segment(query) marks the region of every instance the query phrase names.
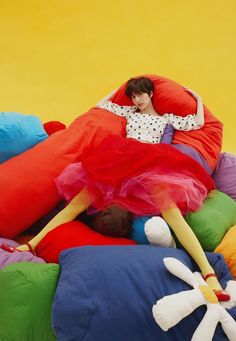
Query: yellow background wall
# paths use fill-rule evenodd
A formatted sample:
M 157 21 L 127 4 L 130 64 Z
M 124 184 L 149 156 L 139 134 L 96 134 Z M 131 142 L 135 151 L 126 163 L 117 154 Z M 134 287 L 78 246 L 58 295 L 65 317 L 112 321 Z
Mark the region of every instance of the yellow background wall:
M 92 106 L 102 97 L 132 76 L 147 73 L 152 73 L 165 76 L 192 88 L 201 94 L 205 103 L 217 117 L 225 123 L 224 138 L 224 150 L 236 153 L 235 131 L 236 127 L 235 99 L 236 85 L 236 0 L 193 1 L 185 0 L 120 0 L 116 2 L 105 0 L 98 1 L 64 0 L 0 0 L 0 111 L 14 111 L 39 115 L 42 120 L 59 120 L 68 123 Z

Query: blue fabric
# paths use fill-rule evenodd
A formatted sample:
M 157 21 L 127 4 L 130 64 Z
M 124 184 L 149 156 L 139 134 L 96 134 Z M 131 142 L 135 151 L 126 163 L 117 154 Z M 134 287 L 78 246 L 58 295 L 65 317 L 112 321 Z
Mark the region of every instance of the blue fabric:
M 153 217 L 151 216 L 141 216 L 133 219 L 132 223 L 132 227 L 131 238 L 139 244 L 145 244 L 149 245 L 150 244 L 147 238 L 145 233 L 144 226 L 147 221 Z
M 154 340 L 169 341 L 176 341 L 191 340 L 192 335 L 204 315 L 205 307 L 199 308 L 167 332 L 162 331 L 155 321 L 152 315 L 152 306 L 159 299 L 166 295 L 190 289 L 188 285 L 168 272 L 163 263 L 163 257 L 175 257 L 185 263 L 194 272 L 196 268 L 189 256 L 182 250 L 142 245 L 135 246 L 100 246 L 96 247 L 90 246 L 70 249 L 63 252 L 60 257 L 61 273 L 57 289 L 54 298 L 52 322 L 58 341 L 74 340 L 93 341 L 150 341 Z M 209 261 L 213 266 L 223 286 L 232 278 L 221 255 L 217 254 L 208 254 Z M 223 331 L 219 325 L 213 341 L 227 340 Z M 232 309 L 231 314 L 236 318 L 236 309 Z
M 32 147 L 38 143 L 45 140 L 48 136 L 45 131 L 41 122 L 38 117 L 31 115 L 24 115 L 19 113 L 9 112 L 2 112 L 0 115 L 0 163 L 4 162 L 12 157 L 21 153 Z

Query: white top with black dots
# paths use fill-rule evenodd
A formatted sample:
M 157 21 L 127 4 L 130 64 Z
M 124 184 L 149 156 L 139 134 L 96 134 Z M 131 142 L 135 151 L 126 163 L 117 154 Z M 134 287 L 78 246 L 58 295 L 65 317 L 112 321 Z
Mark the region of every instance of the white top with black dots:
M 110 101 L 101 106 L 101 108 L 105 109 L 119 116 L 125 117 L 127 121 L 126 130 L 126 137 L 136 139 L 142 142 L 155 143 L 160 143 L 161 138 L 164 132 L 165 128 L 167 124 L 171 124 L 176 130 L 180 130 L 187 131 L 200 129 L 199 123 L 198 123 L 196 118 L 196 114 L 191 114 L 184 117 L 175 115 L 171 113 L 167 113 L 162 116 L 137 112 L 137 106 L 120 106 Z

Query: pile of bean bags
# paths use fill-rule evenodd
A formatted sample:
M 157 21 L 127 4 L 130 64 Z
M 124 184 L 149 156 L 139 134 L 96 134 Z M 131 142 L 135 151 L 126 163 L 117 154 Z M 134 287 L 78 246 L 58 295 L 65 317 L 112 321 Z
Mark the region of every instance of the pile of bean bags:
M 0 315 L 0 325 L 5 327 L 0 331 L 0 338 L 12 340 L 65 340 L 73 339 L 90 341 L 100 339 L 104 341 L 115 340 L 137 340 L 148 340 L 156 338 L 181 340 L 181 334 L 187 327 L 189 336 L 200 321 L 203 310 L 193 315 L 170 333 L 163 333 L 155 323 L 151 315 L 151 307 L 158 298 L 179 289 L 184 290 L 178 279 L 173 279 L 164 267 L 161 259 L 168 254 L 182 260 L 193 270 L 194 266 L 184 251 L 171 249 L 165 249 L 139 245 L 131 239 L 112 238 L 100 235 L 82 223 L 75 221 L 61 226 L 50 232 L 37 247 L 38 258 L 25 254 L 24 259 L 10 259 L 8 254 L 0 272 L 0 286 L 6 288 L 9 296 L 9 301 L 1 297 L 3 304 Z M 19 151 L 4 156 L 0 165 L 0 237 L 14 239 L 38 220 L 48 214 L 61 200 L 56 190 L 54 179 L 69 163 L 79 161 L 82 150 L 91 143 L 96 145 L 110 133 L 125 136 L 125 119 L 98 108 L 93 108 L 76 119 L 70 126 L 55 133 L 53 129 L 47 134 L 42 124 L 37 121 L 37 128 L 41 137 Z M 233 275 L 236 277 L 236 252 L 233 240 L 236 236 L 236 157 L 228 153 L 220 154 L 222 139 L 222 123 L 205 107 L 205 125 L 201 130 L 188 132 L 172 132 L 172 142 L 174 146 L 196 158 L 203 160 L 203 166 L 207 166 L 215 181 L 217 189 L 209 194 L 200 211 L 189 214 L 185 217 L 206 251 L 214 251 L 222 253 Z M 149 75 L 155 84 L 154 99 L 154 106 L 159 113 L 172 112 L 182 116 L 196 112 L 196 101 L 177 83 L 162 77 Z M 216 254 L 210 254 L 211 260 L 219 265 L 219 276 L 223 282 L 232 278 L 224 262 L 223 257 Z M 111 99 L 121 105 L 130 105 L 130 101 L 124 94 L 124 84 Z M 14 121 L 25 120 L 25 115 L 11 116 Z M 0 156 L 4 151 L 4 141 L 0 136 Z M 104 302 L 104 291 L 112 300 Z M 217 337 L 222 340 L 222 330 L 218 328 Z M 112 306 L 115 310 L 114 319 L 109 312 Z M 53 331 L 51 326 L 50 317 L 53 310 Z M 117 272 L 121 279 L 114 285 Z M 61 264 L 62 273 L 59 278 L 59 266 L 57 262 Z M 48 262 L 53 264 L 43 264 L 43 259 Z M 57 286 L 56 297 L 52 299 Z M 135 297 L 135 305 L 133 301 L 131 292 Z M 76 303 L 76 307 L 72 307 L 71 302 Z M 145 314 L 139 312 L 144 307 Z M 17 122 L 16 129 L 21 129 Z M 31 123 L 30 132 L 34 131 Z M 146 282 L 151 279 L 151 286 Z M 81 283 L 77 288 L 75 283 Z M 20 326 L 14 327 L 14 322 Z M 6 317 L 9 322 L 5 324 Z

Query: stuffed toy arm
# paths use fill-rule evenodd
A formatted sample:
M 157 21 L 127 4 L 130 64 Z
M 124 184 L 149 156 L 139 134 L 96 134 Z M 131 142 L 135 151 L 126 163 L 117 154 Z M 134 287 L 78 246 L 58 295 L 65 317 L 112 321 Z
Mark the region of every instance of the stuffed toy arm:
M 224 331 L 227 336 L 229 340 L 236 341 L 236 324 L 234 320 L 228 312 L 219 304 L 207 304 L 207 310 L 201 322 L 193 334 L 192 341 L 197 341 L 201 340 L 208 341 L 212 340 L 214 335 L 217 324 L 220 322 Z
M 171 328 L 177 324 L 184 318 L 193 312 L 195 309 L 204 304 L 204 300 L 201 294 L 194 289 L 167 296 L 163 298 L 156 302 L 152 309 L 153 315 L 157 323 L 164 331 L 168 331 Z
M 176 259 L 170 257 L 163 260 L 166 267 L 172 274 L 178 277 L 189 284 L 190 286 L 195 287 L 194 289 L 171 295 L 166 296 L 158 301 L 156 303 L 153 307 L 153 314 L 156 321 L 164 331 L 166 331 L 181 321 L 185 317 L 191 313 L 198 307 L 204 304 L 205 302 L 204 298 L 201 293 L 197 288 L 197 282 L 195 277 L 193 273 L 182 263 Z
M 220 322 L 224 331 L 227 336 L 229 340 L 236 340 L 236 324 L 234 320 L 228 312 L 224 309 L 223 304 L 213 304 L 206 301 L 207 310 L 201 322 L 193 334 L 192 341 L 205 340 L 206 334 L 207 329 L 208 340 L 212 340 L 218 322 Z M 194 274 L 197 281 L 200 285 L 207 286 L 200 273 L 194 273 Z M 234 282 L 233 280 L 229 282 Z
M 207 310 L 200 324 L 193 334 L 192 341 L 211 341 L 216 327 L 219 321 L 229 340 L 236 341 L 236 323 L 229 313 L 225 310 L 224 306 L 219 303 L 215 295 L 199 273 L 194 274 L 181 262 L 174 258 L 165 258 L 164 263 L 168 270 L 173 274 L 186 282 L 194 288 L 191 290 L 182 292 L 172 295 L 167 296 L 157 301 L 153 308 L 153 315 L 156 321 L 163 330 L 165 331 L 174 326 L 185 317 L 201 305 L 206 304 Z M 234 283 L 232 286 L 235 290 L 235 281 L 229 281 Z
M 175 241 L 172 235 L 171 234 L 170 229 L 168 225 L 163 218 L 162 218 L 158 216 L 153 216 L 153 217 L 146 221 L 144 225 L 144 231 L 147 238 L 150 244 L 153 245 L 165 247 L 176 247 Z

